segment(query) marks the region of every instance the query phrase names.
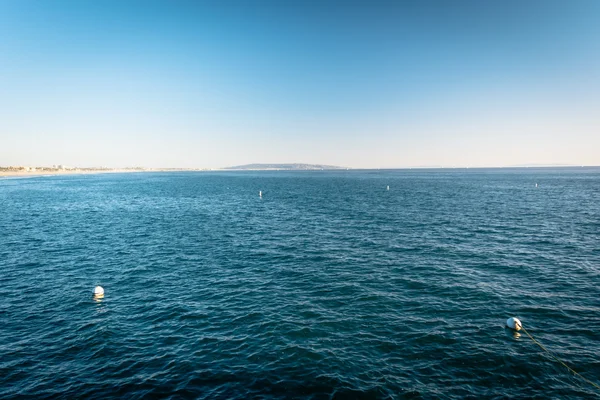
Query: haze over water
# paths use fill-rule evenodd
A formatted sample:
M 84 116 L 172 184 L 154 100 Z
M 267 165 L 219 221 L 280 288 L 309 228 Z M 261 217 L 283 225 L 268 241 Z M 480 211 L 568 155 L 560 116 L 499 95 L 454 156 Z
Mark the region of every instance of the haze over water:
M 591 381 L 600 377 L 600 200 L 600 169 L 596 168 L 563 169 L 169 173 L 107 174 L 0 180 L 0 398 L 145 398 L 149 397 L 192 398 L 339 398 L 597 398 L 598 392 L 551 359 L 525 335 L 519 337 L 502 327 L 507 317 L 516 315 L 540 342 Z M 105 298 L 95 302 L 90 293 L 96 284 L 105 287 Z

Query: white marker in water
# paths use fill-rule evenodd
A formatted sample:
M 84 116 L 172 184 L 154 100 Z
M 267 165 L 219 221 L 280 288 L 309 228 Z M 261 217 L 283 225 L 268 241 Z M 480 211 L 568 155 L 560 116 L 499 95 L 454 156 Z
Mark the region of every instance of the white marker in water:
M 521 330 L 522 326 L 522 324 L 520 320 L 515 317 L 510 317 L 512 318 L 507 319 L 506 324 L 507 327 L 514 330 L 518 331 Z
M 536 189 L 538 186 L 537 182 L 535 185 Z
M 389 192 L 389 186 L 388 184 L 387 189 Z
M 93 296 L 96 298 L 102 298 L 104 295 L 104 289 L 100 286 L 96 286 L 93 291 Z
M 262 191 L 259 191 L 259 197 L 262 198 Z

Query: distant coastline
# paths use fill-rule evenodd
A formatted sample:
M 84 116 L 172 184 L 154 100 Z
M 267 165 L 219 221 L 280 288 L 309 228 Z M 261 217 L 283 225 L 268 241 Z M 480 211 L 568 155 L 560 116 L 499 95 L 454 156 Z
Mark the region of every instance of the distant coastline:
M 600 166 L 588 165 L 534 165 L 483 167 L 463 167 L 425 166 L 390 168 L 349 168 L 336 166 L 316 164 L 250 164 L 220 168 L 157 168 L 135 167 L 118 168 L 98 167 L 36 167 L 16 166 L 0 167 L 0 178 L 7 177 L 28 177 L 62 175 L 77 175 L 107 173 L 129 173 L 152 172 L 205 172 L 250 171 L 315 171 L 326 170 L 330 171 L 353 170 L 389 170 L 483 170 L 514 169 L 547 169 L 551 168 L 564 169 L 595 168 L 600 168 Z
M 111 173 L 159 172 L 192 171 L 206 171 L 211 169 L 174 168 L 155 168 L 133 167 L 126 168 L 82 167 L 26 167 L 20 166 L 16 167 L 10 166 L 8 167 L 0 167 L 0 177 L 30 177 L 41 176 L 64 175 Z
M 349 169 L 344 167 L 328 165 L 314 164 L 292 163 L 283 163 L 263 164 L 256 163 L 252 164 L 248 164 L 242 165 L 223 168 L 225 170 L 336 170 Z
M 292 164 L 251 164 L 221 168 L 157 168 L 135 167 L 119 168 L 97 167 L 68 167 L 62 166 L 42 167 L 16 166 L 0 167 L 0 177 L 28 177 L 54 175 L 87 174 L 110 173 L 156 172 L 178 172 L 201 171 L 264 171 L 287 170 L 341 170 L 349 168 L 327 165 L 290 163 Z

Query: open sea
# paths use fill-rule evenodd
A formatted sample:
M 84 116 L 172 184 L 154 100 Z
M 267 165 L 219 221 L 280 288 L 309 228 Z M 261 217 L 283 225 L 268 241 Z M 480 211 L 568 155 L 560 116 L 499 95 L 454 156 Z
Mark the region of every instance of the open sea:
M 444 398 L 600 398 L 599 390 L 563 366 L 525 335 L 503 328 L 507 317 L 518 316 L 529 333 L 553 354 L 590 381 L 600 384 L 600 168 L 355 171 L 189 172 L 106 174 L 0 179 L 0 398 L 130 398 L 320 398 Z M 93 299 L 92 290 L 98 284 L 105 288 L 104 299 Z

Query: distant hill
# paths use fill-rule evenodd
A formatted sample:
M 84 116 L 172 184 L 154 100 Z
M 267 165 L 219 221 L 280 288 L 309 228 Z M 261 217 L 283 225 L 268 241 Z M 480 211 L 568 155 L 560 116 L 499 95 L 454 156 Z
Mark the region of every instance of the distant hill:
M 346 169 L 345 167 L 333 166 L 329 165 L 311 164 L 301 164 L 297 163 L 285 164 L 249 164 L 237 166 L 227 167 L 223 169 L 232 170 L 331 170 Z

